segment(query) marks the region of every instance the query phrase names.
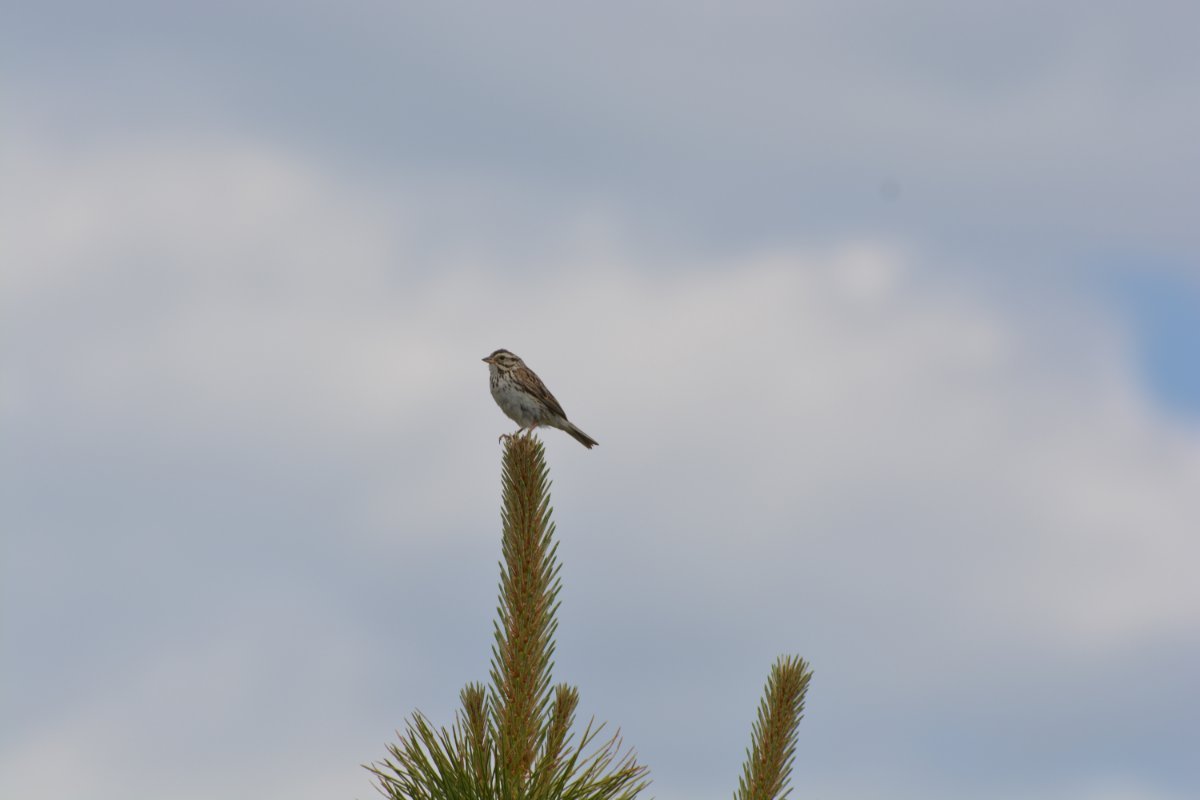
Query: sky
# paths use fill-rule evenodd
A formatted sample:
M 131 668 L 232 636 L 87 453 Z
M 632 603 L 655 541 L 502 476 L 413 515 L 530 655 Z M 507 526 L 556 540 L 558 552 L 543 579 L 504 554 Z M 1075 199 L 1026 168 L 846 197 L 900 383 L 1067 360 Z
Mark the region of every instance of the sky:
M 783 652 L 804 656 L 814 669 L 792 780 L 794 799 L 1182 800 L 1200 795 L 1200 580 L 1200 183 L 1200 56 L 1195 3 L 677 3 L 114 3 L 9 4 L 0 38 L 4 78 L 0 179 L 0 796 L 25 798 L 318 800 L 377 796 L 363 764 L 380 759 L 412 710 L 449 724 L 463 684 L 486 679 L 499 573 L 499 435 L 514 428 L 490 400 L 482 357 L 502 346 L 526 358 L 598 448 L 545 431 L 563 583 L 554 678 L 580 687 L 580 717 L 608 721 L 649 767 L 659 800 L 709 800 L 733 793 L 768 666 Z

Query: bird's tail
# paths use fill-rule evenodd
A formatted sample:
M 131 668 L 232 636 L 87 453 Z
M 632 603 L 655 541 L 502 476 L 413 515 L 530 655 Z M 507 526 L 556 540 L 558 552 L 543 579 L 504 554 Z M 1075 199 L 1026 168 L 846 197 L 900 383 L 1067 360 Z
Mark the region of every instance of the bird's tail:
M 571 422 L 565 420 L 562 429 L 582 444 L 589 449 L 598 444 L 595 440 L 590 437 Z

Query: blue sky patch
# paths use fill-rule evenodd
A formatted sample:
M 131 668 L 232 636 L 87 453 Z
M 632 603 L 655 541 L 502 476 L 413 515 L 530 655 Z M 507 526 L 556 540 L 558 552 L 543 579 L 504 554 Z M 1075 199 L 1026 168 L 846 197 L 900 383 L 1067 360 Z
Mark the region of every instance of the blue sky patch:
M 1140 362 L 1144 376 L 1155 396 L 1172 410 L 1200 418 L 1200 285 L 1184 278 L 1159 271 L 1129 272 L 1122 275 L 1116 283 L 1120 302 L 1133 321 Z

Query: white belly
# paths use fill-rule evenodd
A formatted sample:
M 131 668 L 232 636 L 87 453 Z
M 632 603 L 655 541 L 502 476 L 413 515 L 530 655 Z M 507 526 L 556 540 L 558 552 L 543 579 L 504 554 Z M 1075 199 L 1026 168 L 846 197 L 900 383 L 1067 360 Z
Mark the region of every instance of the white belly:
M 536 423 L 542 424 L 548 421 L 544 408 L 525 393 L 505 386 L 501 386 L 492 390 L 492 396 L 503 412 L 511 419 L 523 427 Z

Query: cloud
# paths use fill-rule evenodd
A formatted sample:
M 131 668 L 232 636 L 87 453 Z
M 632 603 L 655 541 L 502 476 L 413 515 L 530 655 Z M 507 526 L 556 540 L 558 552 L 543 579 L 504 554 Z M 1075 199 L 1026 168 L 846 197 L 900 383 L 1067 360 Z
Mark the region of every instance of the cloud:
M 549 431 L 566 587 L 560 669 L 649 759 L 665 796 L 700 751 L 706 780 L 733 782 L 759 684 L 773 652 L 800 650 L 819 671 L 803 744 L 828 762 L 807 764 L 819 784 L 854 757 L 877 760 L 878 786 L 911 757 L 936 774 L 940 742 L 958 724 L 982 731 L 965 764 L 993 747 L 1014 746 L 1013 727 L 1052 728 L 1102 750 L 1113 743 L 1085 727 L 1103 679 L 1127 675 L 1145 651 L 1193 653 L 1200 624 L 1200 590 L 1185 569 L 1200 558 L 1200 442 L 1146 399 L 1132 366 L 1126 333 L 1107 311 L 1065 292 L 1037 298 L 942 267 L 943 254 L 872 236 L 694 260 L 652 257 L 606 224 L 582 225 L 531 257 L 505 237 L 459 247 L 453 222 L 470 231 L 478 209 L 437 208 L 438 236 L 428 235 L 423 197 L 361 185 L 301 155 L 252 140 L 187 140 L 66 153 L 26 140 L 14 161 L 30 194 L 4 207 L 6 247 L 16 268 L 4 276 L 4 310 L 12 332 L 4 415 L 30 465 L 19 480 L 38 496 L 76 493 L 80 459 L 104 493 L 124 493 L 139 534 L 110 541 L 130 558 L 182 567 L 175 580 L 218 609 L 262 598 L 256 570 L 283 577 L 315 619 L 293 640 L 203 633 L 175 652 L 146 632 L 132 631 L 133 677 L 94 690 L 81 709 L 21 729 L 14 750 L 22 796 L 34 796 L 45 765 L 69 760 L 95 796 L 128 796 L 124 775 L 147 774 L 146 796 L 193 774 L 187 760 L 173 757 L 169 773 L 147 769 L 157 731 L 172 723 L 194 730 L 207 707 L 232 708 L 269 686 L 303 641 L 349 659 L 294 675 L 297 697 L 351 681 L 384 682 L 359 639 L 397 635 L 371 608 L 411 608 L 453 575 L 494 566 L 496 435 L 510 427 L 488 398 L 480 357 L 500 345 L 524 355 L 601 447 L 591 453 Z M 444 625 L 409 622 L 385 658 L 416 651 L 433 664 L 474 647 L 481 678 L 493 575 L 463 598 L 441 594 Z M 120 530 L 127 520 L 25 502 L 14 507 L 17 555 L 41 551 L 37 530 L 89 548 L 89 532 Z M 232 738 L 194 763 L 258 785 L 245 760 L 274 735 L 269 709 L 251 703 L 214 723 Z M 234 514 L 214 517 L 176 466 L 149 484 L 145 465 L 206 462 L 224 463 L 229 484 L 249 486 Z M 337 789 L 335 755 L 307 758 L 303 776 Z M 139 709 L 99 755 L 87 748 L 127 705 Z M 131 568 L 114 556 L 91 581 L 121 585 Z M 162 530 L 189 531 L 185 557 L 153 543 Z M 1046 693 L 1041 706 L 1011 713 L 1004 696 Z M 444 691 L 443 680 L 418 669 L 405 688 Z M 236 579 L 222 597 L 206 582 L 229 562 Z M 670 719 L 711 742 L 671 744 Z M 1153 717 L 1116 698 L 1117 709 L 1161 734 Z M 1167 670 L 1162 692 L 1185 691 L 1191 679 Z M 65 581 L 46 602 L 85 603 Z M 162 685 L 174 686 L 169 716 L 153 699 Z M 315 520 L 284 528 L 280 507 Z M 1050 778 L 1032 768 L 1022 794 Z M 237 720 L 257 720 L 257 734 L 238 733 Z M 346 643 L 345 619 L 366 617 Z M 1066 752 L 1085 777 L 1095 764 Z M 840 796 L 880 796 L 849 784 Z M 481 641 L 457 635 L 478 622 Z
M 184 642 L 161 636 L 123 672 L 98 682 L 85 702 L 63 709 L 47 703 L 43 715 L 8 742 L 0 759 L 0 786 L 8 796 L 51 797 L 66 793 L 94 797 L 323 797 L 329 792 L 367 791 L 368 780 L 357 764 L 389 729 L 363 722 L 366 687 L 383 676 L 370 663 L 370 643 L 295 592 L 262 597 L 220 620 L 217 613 L 202 626 L 193 625 Z M 408 672 L 400 665 L 392 666 L 393 679 Z
M 508 203 L 536 204 L 542 216 L 522 232 L 529 239 L 564 207 L 600 206 L 650 235 L 706 240 L 737 250 L 798 235 L 842 240 L 867 227 L 890 229 L 966 256 L 985 248 L 1012 269 L 1050 270 L 1093 265 L 1114 253 L 1155 254 L 1196 267 L 1197 243 L 1189 212 L 1197 203 L 1195 147 L 1200 117 L 1189 100 L 1200 64 L 1184 32 L 1195 28 L 1197 11 L 1182 3 L 1159 3 L 1146 14 L 1109 2 L 1080 13 L 1071 3 L 1013 4 L 969 13 L 938 0 L 895 6 L 882 2 L 855 5 L 746 3 L 730 8 L 664 2 L 650 15 L 639 5 L 609 4 L 589 10 L 523 2 L 521 12 L 476 3 L 469 13 L 379 5 L 351 17 L 315 4 L 278 13 L 273 2 L 163 13 L 137 2 L 121 4 L 141 24 L 114 26 L 83 4 L 75 15 L 89 21 L 67 47 L 47 47 L 59 16 L 39 9 L 24 16 L 13 43 L 15 107 L 45 110 L 60 128 L 120 137 L 132 127 L 252 132 L 395 181 L 419 172 L 489 177 L 512 188 L 492 208 L 508 221 Z M 902 187 L 895 203 L 879 203 L 880 184 Z

